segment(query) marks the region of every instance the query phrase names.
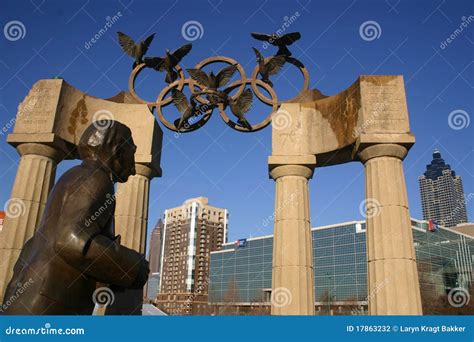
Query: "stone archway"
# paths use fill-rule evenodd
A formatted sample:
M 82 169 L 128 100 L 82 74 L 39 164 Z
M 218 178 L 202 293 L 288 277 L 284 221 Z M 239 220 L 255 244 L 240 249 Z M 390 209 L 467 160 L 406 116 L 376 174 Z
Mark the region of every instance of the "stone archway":
M 162 131 L 146 104 L 138 104 L 126 93 L 121 93 L 113 98 L 106 100 L 95 98 L 78 90 L 61 79 L 38 80 L 19 106 L 13 133 L 8 135 L 7 142 L 16 148 L 21 157 L 11 194 L 10 205 L 15 205 L 19 211 L 17 215 L 7 215 L 0 237 L 0 300 L 3 300 L 4 291 L 13 273 L 13 268 L 25 243 L 33 234 L 43 214 L 49 193 L 54 184 L 57 163 L 65 159 L 78 159 L 76 148 L 83 131 L 94 121 L 101 119 L 113 119 L 123 123 L 130 127 L 137 148 L 136 159 L 136 175 L 131 177 L 127 182 L 118 185 L 116 196 L 115 224 L 116 234 L 121 234 L 121 244 L 143 253 L 145 252 L 148 208 L 149 184 L 152 178 L 161 176 L 160 164 L 162 140 Z M 127 307 L 137 308 L 132 302 L 142 300 L 141 290 L 133 293 L 123 294 L 118 297 L 129 297 L 123 313 L 138 313 L 128 311 Z M 118 302 L 125 299 L 115 298 Z
M 268 160 L 270 177 L 276 180 L 274 241 L 272 286 L 273 290 L 284 289 L 290 293 L 292 299 L 288 306 L 272 306 L 272 314 L 280 315 L 297 314 L 314 314 L 314 282 L 310 228 L 308 189 L 308 180 L 312 178 L 314 168 L 356 161 L 362 162 L 365 168 L 367 217 L 368 291 L 369 313 L 375 315 L 413 315 L 422 314 L 418 276 L 402 162 L 415 140 L 410 131 L 403 80 L 402 76 L 361 76 L 352 86 L 337 95 L 326 97 L 315 91 L 304 92 L 296 102 L 283 104 L 272 120 L 272 154 Z
M 312 178 L 314 168 L 355 161 L 363 162 L 365 169 L 368 210 L 367 221 L 367 234 L 369 309 L 371 314 L 422 314 L 420 295 L 402 161 L 415 140 L 410 131 L 402 76 L 361 76 L 352 86 L 337 95 L 326 97 L 315 91 L 303 91 L 297 99 L 282 104 L 272 119 L 272 154 L 268 160 L 270 175 L 276 182 L 273 266 L 273 292 L 284 288 L 293 298 L 288 306 L 272 306 L 272 315 L 314 315 L 314 285 L 308 192 L 308 180 Z M 130 127 L 137 147 L 136 164 L 137 175 L 118 187 L 116 210 L 116 233 L 122 235 L 122 244 L 141 252 L 145 251 L 148 214 L 149 183 L 152 178 L 161 176 L 160 159 L 161 155 L 162 133 L 147 104 L 139 104 L 125 92 L 109 100 L 97 99 L 81 92 L 60 79 L 38 81 L 19 107 L 15 128 L 7 141 L 17 149 L 21 157 L 11 197 L 22 203 L 23 215 L 7 217 L 0 238 L 0 293 L 1 297 L 12 274 L 13 267 L 24 244 L 32 235 L 43 213 L 49 192 L 54 182 L 56 166 L 62 159 L 77 159 L 75 147 L 84 129 L 92 122 L 100 118 L 114 118 Z M 141 300 L 140 294 L 127 296 Z

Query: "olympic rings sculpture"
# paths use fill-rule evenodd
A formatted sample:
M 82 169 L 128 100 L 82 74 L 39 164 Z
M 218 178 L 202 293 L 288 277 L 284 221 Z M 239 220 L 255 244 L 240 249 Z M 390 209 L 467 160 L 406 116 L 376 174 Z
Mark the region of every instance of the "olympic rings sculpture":
M 254 48 L 257 58 L 257 64 L 254 68 L 249 79 L 242 65 L 233 58 L 222 56 L 209 57 L 196 64 L 193 69 L 187 69 L 188 78 L 183 68 L 178 64 L 181 56 L 176 63 L 167 69 L 157 64 L 159 62 L 163 64 L 165 58 L 145 58 L 144 62 L 136 63 L 129 77 L 128 84 L 130 94 L 137 102 L 147 104 L 151 109 L 155 109 L 158 118 L 165 127 L 175 132 L 184 133 L 193 131 L 205 125 L 209 120 L 216 109 L 219 113 L 221 118 L 228 126 L 240 132 L 255 132 L 268 126 L 283 101 L 279 99 L 269 78 L 277 73 L 285 63 L 290 64 L 299 70 L 303 78 L 303 86 L 298 95 L 284 102 L 295 100 L 304 91 L 309 89 L 309 73 L 304 65 L 290 54 L 281 55 L 277 53 L 276 55 L 264 58 L 258 50 Z M 165 81 L 169 84 L 162 89 L 154 102 L 145 100 L 137 94 L 135 87 L 136 80 L 140 73 L 149 66 L 159 71 L 169 70 Z M 245 115 L 251 108 L 254 97 L 272 109 L 261 122 L 250 124 Z M 180 118 L 171 123 L 164 115 L 163 109 L 173 103 L 180 112 Z M 215 76 L 212 71 L 209 75 L 203 69 L 207 66 L 218 63 L 228 65 Z M 179 49 L 173 53 L 180 53 L 180 50 L 186 50 L 183 55 L 187 54 L 191 48 L 190 44 Z M 190 95 L 189 99 L 182 93 L 185 87 L 189 88 Z M 235 73 L 239 74 L 240 78 L 228 84 Z M 172 59 L 174 55 L 166 53 Z M 229 108 L 233 116 L 228 114 Z

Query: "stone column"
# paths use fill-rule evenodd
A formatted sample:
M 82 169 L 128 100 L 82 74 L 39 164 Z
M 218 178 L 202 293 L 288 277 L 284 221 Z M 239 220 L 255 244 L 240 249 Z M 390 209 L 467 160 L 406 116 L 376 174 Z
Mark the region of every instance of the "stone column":
M 129 178 L 126 183 L 119 183 L 116 192 L 115 229 L 116 235 L 121 234 L 121 244 L 144 254 L 146 247 L 146 238 L 148 218 L 149 187 L 150 181 L 154 176 L 153 170 L 149 167 L 142 164 L 136 164 L 136 175 Z M 138 289 L 115 293 L 115 297 L 114 304 L 107 308 L 106 315 L 141 315 L 143 299 L 143 289 Z
M 271 315 L 314 315 L 314 278 L 308 188 L 308 181 L 312 176 L 316 161 L 314 156 L 286 157 L 271 156 L 269 160 L 271 177 L 276 181 L 274 237 L 273 244 Z
M 402 162 L 407 153 L 407 149 L 401 145 L 393 144 L 374 144 L 359 149 L 358 155 L 365 166 L 367 221 L 366 233 L 367 239 L 368 276 L 368 292 L 369 314 L 374 315 L 422 315 L 420 291 L 416 261 L 403 167 Z
M 6 204 L 6 216 L 3 229 L 0 236 L 0 303 L 3 299 L 4 292 L 13 274 L 13 268 L 26 241 L 31 238 L 42 217 L 49 193 L 54 183 L 57 163 L 64 156 L 59 150 L 43 144 L 35 143 L 24 143 L 17 146 L 17 150 L 21 156 L 10 199 Z
M 146 236 L 148 217 L 149 186 L 151 178 L 153 178 L 153 170 L 147 166 L 140 164 L 136 164 L 136 175 L 129 178 L 126 183 L 119 183 L 117 188 L 116 197 L 115 226 L 115 233 L 121 235 L 121 244 L 125 246 L 133 249 L 141 253 L 145 253 L 146 243 Z

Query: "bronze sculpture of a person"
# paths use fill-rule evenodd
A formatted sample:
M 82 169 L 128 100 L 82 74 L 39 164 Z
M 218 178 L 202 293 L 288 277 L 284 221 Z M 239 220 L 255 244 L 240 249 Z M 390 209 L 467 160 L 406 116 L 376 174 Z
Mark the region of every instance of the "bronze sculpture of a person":
M 4 302 L 1 308 L 4 314 L 15 315 L 91 315 L 94 307 L 93 296 L 97 283 L 103 283 L 120 288 L 140 288 L 144 286 L 149 272 L 148 263 L 143 255 L 133 250 L 120 245 L 120 239 L 115 236 L 113 222 L 115 207 L 114 183 L 127 181 L 130 176 L 135 174 L 135 160 L 134 155 L 136 148 L 129 128 L 118 121 L 104 120 L 91 124 L 82 135 L 78 148 L 82 163 L 64 173 L 50 193 L 42 219 L 32 238 L 24 245 L 14 269 L 14 273 L 5 293 Z

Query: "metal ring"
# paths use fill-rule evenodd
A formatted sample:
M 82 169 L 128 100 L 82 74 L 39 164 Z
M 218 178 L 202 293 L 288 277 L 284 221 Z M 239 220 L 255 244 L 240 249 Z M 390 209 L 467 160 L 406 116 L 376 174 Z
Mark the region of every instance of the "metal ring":
M 169 102 L 162 100 L 171 89 L 176 88 L 180 90 L 179 88 L 180 84 L 190 86 L 190 79 L 179 79 L 170 84 L 161 91 L 157 98 L 156 105 L 156 111 L 159 119 L 163 125 L 172 131 L 182 133 L 187 133 L 195 130 L 205 125 L 210 118 L 212 114 L 212 109 L 204 113 L 202 118 L 198 121 L 183 130 L 183 129 L 179 130 L 171 123 L 165 118 L 162 112 L 162 107 L 165 107 L 171 104 L 172 98 L 168 96 Z
M 154 106 L 166 105 L 172 102 L 171 97 L 164 99 L 162 103 L 146 101 L 137 95 L 135 89 L 135 82 L 138 75 L 147 65 L 143 63 L 136 66 L 132 71 L 129 77 L 128 85 L 130 94 L 133 98 L 141 103 Z M 182 90 L 185 82 L 185 77 L 184 72 L 180 66 L 176 65 L 176 69 L 179 75 L 179 79 L 177 80 L 179 83 L 177 89 Z
M 266 89 L 272 98 L 271 101 L 275 104 L 270 104 L 263 102 L 268 105 L 272 106 L 272 111 L 264 120 L 257 124 L 252 126 L 252 130 L 248 130 L 247 128 L 241 126 L 235 122 L 230 119 L 224 110 L 224 106 L 222 103 L 218 105 L 220 115 L 226 124 L 232 128 L 240 132 L 253 132 L 258 131 L 268 126 L 271 122 L 273 114 L 278 110 L 279 106 L 275 101 L 272 100 L 277 98 L 276 94 L 272 87 L 260 80 L 246 80 L 244 83 L 242 80 L 238 80 L 229 85 L 226 89 L 234 89 L 242 84 L 244 85 L 244 89 L 247 84 L 252 84 L 254 81 L 256 86 L 260 86 Z
M 214 63 L 220 63 L 218 62 L 226 63 L 230 65 L 236 65 L 241 77 L 241 80 L 246 81 L 247 77 L 244 68 L 236 60 L 229 57 L 221 56 L 214 56 L 203 60 L 197 64 L 194 68 L 199 70 L 208 65 Z M 231 97 L 235 99 L 242 94 L 245 89 L 245 84 L 242 84 L 242 87 L 237 91 L 238 92 Z M 191 93 L 193 94 L 195 93 L 194 88 L 195 84 L 199 86 L 199 84 L 191 78 L 190 87 Z M 199 102 L 204 103 L 208 101 L 199 95 L 195 97 Z
M 287 57 L 285 61 L 297 67 L 300 71 L 304 79 L 304 83 L 303 88 L 296 96 L 290 99 L 279 102 L 277 98 L 274 102 L 272 99 L 270 99 L 260 92 L 260 91 L 256 85 L 256 81 L 258 80 L 259 65 L 257 64 L 252 73 L 251 82 L 252 89 L 257 97 L 263 102 L 269 105 L 275 104 L 279 105 L 283 102 L 290 102 L 296 100 L 299 95 L 300 95 L 302 91 L 309 89 L 309 74 L 305 66 L 298 60 L 292 57 Z M 272 57 L 268 57 L 267 60 Z

